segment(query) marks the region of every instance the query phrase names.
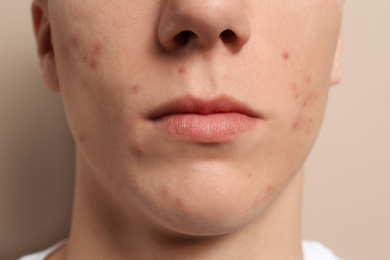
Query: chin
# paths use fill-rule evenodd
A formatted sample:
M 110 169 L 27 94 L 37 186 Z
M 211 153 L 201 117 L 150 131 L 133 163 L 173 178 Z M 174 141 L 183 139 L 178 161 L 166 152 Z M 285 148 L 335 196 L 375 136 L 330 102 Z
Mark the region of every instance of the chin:
M 161 230 L 169 234 L 180 236 L 216 236 L 231 233 L 247 225 L 260 215 L 271 202 L 273 197 L 267 187 L 261 188 L 247 181 L 236 177 L 231 177 L 235 174 L 230 174 L 230 178 L 225 176 L 214 176 L 214 180 L 206 183 L 196 183 L 203 178 L 192 179 L 183 182 L 176 186 L 172 184 L 163 186 L 159 185 L 149 190 L 140 201 L 139 206 L 141 210 L 151 222 Z
M 220 205 L 216 205 L 215 209 L 211 211 L 206 207 L 202 213 L 198 209 L 195 211 L 188 209 L 183 210 L 177 209 L 162 213 L 158 215 L 153 214 L 153 220 L 158 226 L 163 233 L 170 234 L 174 236 L 203 237 L 218 236 L 231 233 L 251 223 L 259 214 L 255 214 L 254 210 L 249 209 L 237 206 L 233 207 L 229 204 L 227 208 Z

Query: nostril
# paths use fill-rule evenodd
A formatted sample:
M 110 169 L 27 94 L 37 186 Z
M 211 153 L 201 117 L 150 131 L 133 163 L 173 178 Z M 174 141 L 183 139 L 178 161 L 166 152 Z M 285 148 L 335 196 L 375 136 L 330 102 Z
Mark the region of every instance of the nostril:
M 224 30 L 220 35 L 220 37 L 225 44 L 230 44 L 232 45 L 236 43 L 238 39 L 237 40 L 237 36 L 232 30 L 226 29 L 228 30 Z
M 177 48 L 179 47 L 183 47 L 187 45 L 191 38 L 197 37 L 196 36 L 196 34 L 189 30 L 185 30 L 181 32 L 174 37 L 174 42 Z

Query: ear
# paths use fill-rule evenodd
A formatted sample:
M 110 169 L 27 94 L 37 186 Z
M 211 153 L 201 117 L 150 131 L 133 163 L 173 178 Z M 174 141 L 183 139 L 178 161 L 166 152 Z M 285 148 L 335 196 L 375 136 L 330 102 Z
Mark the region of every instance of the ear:
M 59 92 L 60 89 L 56 65 L 55 55 L 52 43 L 51 35 L 51 31 L 48 6 L 48 0 L 34 0 L 32 4 L 32 13 L 34 29 L 35 36 L 38 49 L 38 53 L 41 67 L 42 71 L 42 77 L 44 83 L 48 89 L 54 92 Z
M 338 83 L 342 80 L 342 73 L 343 75 L 341 59 L 343 51 L 343 38 L 341 34 L 340 35 L 338 39 L 335 55 L 333 65 L 331 79 L 331 84 L 334 85 Z

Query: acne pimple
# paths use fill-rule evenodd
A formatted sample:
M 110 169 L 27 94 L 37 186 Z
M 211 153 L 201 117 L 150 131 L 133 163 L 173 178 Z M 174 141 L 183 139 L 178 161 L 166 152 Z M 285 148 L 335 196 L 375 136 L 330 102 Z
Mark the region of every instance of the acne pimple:
M 100 56 L 102 54 L 103 50 L 103 45 L 99 43 L 97 43 L 93 45 L 94 54 L 98 56 Z
M 83 57 L 84 62 L 88 64 L 91 69 L 96 70 L 98 66 L 99 62 L 99 57 L 102 55 L 103 51 L 103 45 L 99 43 L 96 43 L 92 45 L 92 50 L 87 52 L 87 54 L 84 54 Z M 90 54 L 92 55 L 89 55 Z
M 315 93 L 311 93 L 309 96 L 309 100 L 314 101 L 318 100 L 317 99 L 317 94 Z
M 304 79 L 303 77 L 304 82 L 308 84 L 311 83 L 311 76 L 307 74 L 308 75 L 304 75 Z
M 298 128 L 299 122 L 298 120 L 295 120 L 292 125 L 293 130 L 296 130 Z
M 267 190 L 268 194 L 269 196 L 272 190 L 272 186 L 270 186 L 272 185 L 268 186 Z
M 79 38 L 77 34 L 72 34 L 70 38 L 71 42 L 72 45 L 77 46 L 78 46 L 79 42 Z
M 136 144 L 134 144 L 131 148 L 131 149 L 135 156 L 139 158 L 143 156 L 145 152 L 141 147 L 140 145 Z
M 90 67 L 94 70 L 96 70 L 97 66 L 97 61 L 96 60 L 92 60 L 90 63 Z
M 251 177 L 254 175 L 252 173 L 248 173 L 248 176 Z
M 298 94 L 298 89 L 296 84 L 294 83 L 291 84 L 291 88 L 292 88 L 295 99 L 298 99 L 299 95 Z
M 179 70 L 179 74 L 185 74 L 186 72 L 185 68 L 184 67 L 180 67 Z
M 163 199 L 165 199 L 169 197 L 170 193 L 169 189 L 164 186 L 160 187 L 160 195 L 161 195 Z
M 284 60 L 288 60 L 290 56 L 288 52 L 286 51 L 284 51 L 282 55 L 282 56 Z
M 83 144 L 84 143 L 86 143 L 88 138 L 87 139 L 87 135 L 83 134 L 79 134 L 78 138 L 79 142 Z
M 178 207 L 182 207 L 182 203 L 181 199 L 177 198 L 176 197 L 175 202 Z
M 93 59 L 89 60 L 88 56 L 87 55 L 83 55 L 83 59 L 85 63 L 89 65 L 91 69 L 95 70 L 96 69 L 98 64 L 97 65 L 97 61 Z
M 313 92 L 311 93 L 310 93 L 304 101 L 303 103 L 303 107 L 305 107 L 310 103 L 312 103 L 316 101 L 317 99 L 317 94 Z
M 137 84 L 133 85 L 130 89 L 130 90 L 132 94 L 138 94 L 139 90 L 140 92 L 141 87 Z

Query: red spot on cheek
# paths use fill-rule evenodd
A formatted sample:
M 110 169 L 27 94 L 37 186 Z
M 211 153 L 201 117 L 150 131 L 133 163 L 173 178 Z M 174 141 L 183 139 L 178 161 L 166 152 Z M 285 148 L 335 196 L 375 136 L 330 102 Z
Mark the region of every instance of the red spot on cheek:
M 82 142 L 82 144 L 87 142 L 87 139 L 88 141 L 87 135 L 83 134 L 80 134 L 78 139 L 81 144 Z
M 164 187 L 161 187 L 160 190 L 160 195 L 163 196 L 161 197 L 165 199 L 169 197 L 170 193 L 168 188 Z
M 94 53 L 95 55 L 100 56 L 102 54 L 103 50 L 103 45 L 99 43 L 97 43 L 93 45 Z
M 179 70 L 179 74 L 185 74 L 186 72 L 185 68 L 184 67 L 180 67 Z
M 177 198 L 176 197 L 175 202 L 178 207 L 182 207 L 182 203 L 181 199 Z
M 97 61 L 96 60 L 92 60 L 90 63 L 90 67 L 94 70 L 96 70 L 97 66 Z
M 305 75 L 304 78 L 304 82 L 309 84 L 310 82 L 311 84 L 311 76 L 309 75 Z
M 135 155 L 135 156 L 139 158 L 143 156 L 145 152 L 138 144 L 134 144 L 132 147 L 132 150 Z
M 295 99 L 298 99 L 299 96 L 298 93 L 297 85 L 294 83 L 293 82 L 291 86 L 294 94 Z
M 97 67 L 97 61 L 94 59 L 89 60 L 88 56 L 85 54 L 84 56 L 83 54 L 83 59 L 85 63 L 89 65 L 91 69 L 95 70 Z
M 297 129 L 299 125 L 299 121 L 297 120 L 293 122 L 292 126 L 293 130 L 296 130 Z
M 251 177 L 254 175 L 251 173 L 249 173 L 248 176 Z
M 282 55 L 282 56 L 284 60 L 288 60 L 290 56 L 288 52 L 286 51 L 284 51 Z
M 131 90 L 131 93 L 136 94 L 140 91 L 141 87 L 138 85 L 136 84 L 132 86 L 130 90 Z
M 90 52 L 90 58 L 86 53 L 83 57 L 83 60 L 89 65 L 91 69 L 96 70 L 98 66 L 99 62 L 99 58 L 103 52 L 103 45 L 99 43 L 97 43 L 92 46 L 92 52 Z
M 317 95 L 316 93 L 312 93 L 304 100 L 303 107 L 305 107 L 310 103 L 312 103 L 316 101 L 317 99 Z
M 79 48 L 79 40 L 78 36 L 74 35 L 71 37 L 71 38 L 70 42 L 72 47 L 77 48 L 75 49 Z
M 272 186 L 270 185 L 269 187 L 268 185 L 267 192 L 269 196 L 272 190 Z

